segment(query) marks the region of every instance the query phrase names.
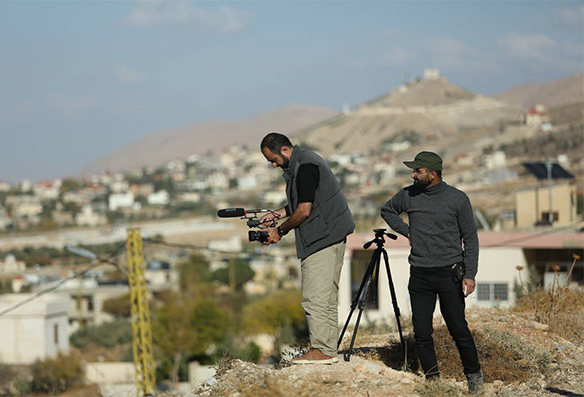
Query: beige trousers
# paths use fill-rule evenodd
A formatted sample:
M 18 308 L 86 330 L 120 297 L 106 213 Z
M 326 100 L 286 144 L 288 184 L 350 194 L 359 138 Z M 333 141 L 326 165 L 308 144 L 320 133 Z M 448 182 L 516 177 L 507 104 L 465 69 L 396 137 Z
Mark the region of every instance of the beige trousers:
M 302 306 L 306 314 L 311 346 L 318 349 L 326 355 L 336 357 L 339 332 L 338 319 L 338 297 L 339 283 L 345 250 L 346 242 L 341 242 L 318 251 L 301 261 L 302 281 Z

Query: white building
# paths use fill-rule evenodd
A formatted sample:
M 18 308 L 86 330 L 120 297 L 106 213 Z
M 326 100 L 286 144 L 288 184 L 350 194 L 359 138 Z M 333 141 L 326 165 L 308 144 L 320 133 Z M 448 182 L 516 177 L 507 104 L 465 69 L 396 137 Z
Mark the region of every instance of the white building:
M 68 354 L 69 350 L 68 323 L 68 312 L 70 305 L 70 300 L 67 295 L 55 294 L 49 294 L 35 299 L 0 317 L 0 361 L 4 364 L 15 364 L 24 365 L 31 364 L 37 360 L 43 360 L 56 357 L 59 353 Z M 0 311 L 8 309 L 30 297 L 30 294 L 5 294 L 0 296 Z
M 107 224 L 107 217 L 102 214 L 97 213 L 93 211 L 92 207 L 88 205 L 82 207 L 81 211 L 75 215 L 75 223 L 79 226 L 85 226 L 94 227 Z
M 566 276 L 572 263 L 571 259 L 574 252 L 583 258 L 584 240 L 581 234 L 571 233 L 537 234 L 479 232 L 480 247 L 479 254 L 479 269 L 476 279 L 476 291 L 466 299 L 466 306 L 479 308 L 508 307 L 515 303 L 514 286 L 520 284 L 518 266 L 522 266 L 521 277 L 524 282 L 528 279 L 528 268 L 533 265 L 544 278 L 544 283 L 549 284 L 555 275 L 550 270 L 553 265 L 560 265 L 559 279 Z M 350 235 L 347 240 L 347 250 L 339 288 L 339 322 L 345 324 L 355 294 L 358 290 L 375 247 L 375 244 L 367 250 L 363 250 L 363 244 L 373 239 L 375 234 L 360 234 Z M 409 279 L 409 266 L 408 259 L 410 248 L 406 238 L 399 236 L 397 241 L 386 239 L 385 247 L 389 257 L 389 265 L 398 305 L 402 316 L 407 317 L 411 315 L 409 295 L 407 287 Z M 393 325 L 395 319 L 386 269 L 382 259 L 378 285 L 377 303 L 369 303 L 365 309 L 364 320 L 386 322 Z M 582 275 L 583 263 L 580 258 L 572 274 L 571 285 L 582 284 L 584 276 Z M 350 320 L 354 323 L 357 317 L 355 312 Z M 438 306 L 435 313 L 439 314 Z
M 178 196 L 178 201 L 181 202 L 186 202 L 197 203 L 201 201 L 201 196 L 199 193 L 195 192 L 183 192 L 185 193 L 180 193 Z
M 20 204 L 13 207 L 13 215 L 18 218 L 32 218 L 37 216 L 41 214 L 43 210 L 43 206 L 39 203 L 29 202 L 25 202 Z
M 160 191 L 153 193 L 149 194 L 147 198 L 147 200 L 148 204 L 153 205 L 165 205 L 169 204 L 170 200 L 170 196 L 168 192 L 165 190 L 160 190 Z
M 490 170 L 498 168 L 505 167 L 506 165 L 506 154 L 502 151 L 496 151 L 492 153 L 483 157 L 483 164 L 486 168 Z
M 437 69 L 425 69 L 424 72 L 424 80 L 436 80 L 440 78 L 440 71 Z
M 0 261 L 0 274 L 4 274 L 19 273 L 26 271 L 26 265 L 24 261 L 17 261 L 14 255 L 10 254 L 2 261 Z
M 128 191 L 129 189 L 129 182 L 123 179 L 119 180 L 116 180 L 112 181 L 109 185 L 110 190 L 114 193 L 123 193 Z
M 45 181 L 38 183 L 33 186 L 34 195 L 42 200 L 54 200 L 58 198 L 60 193 L 60 188 L 62 184 L 61 180 L 58 179 L 52 182 Z
M 108 207 L 110 211 L 114 211 L 120 208 L 126 208 L 134 206 L 134 195 L 130 192 L 126 193 L 118 193 L 110 194 L 108 201 Z

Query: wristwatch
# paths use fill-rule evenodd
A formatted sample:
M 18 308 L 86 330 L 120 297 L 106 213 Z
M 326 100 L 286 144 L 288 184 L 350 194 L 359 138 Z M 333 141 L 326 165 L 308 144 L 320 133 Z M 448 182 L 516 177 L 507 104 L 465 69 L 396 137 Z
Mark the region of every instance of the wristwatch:
M 278 235 L 281 237 L 285 236 L 288 232 L 284 232 L 279 225 L 277 228 Z

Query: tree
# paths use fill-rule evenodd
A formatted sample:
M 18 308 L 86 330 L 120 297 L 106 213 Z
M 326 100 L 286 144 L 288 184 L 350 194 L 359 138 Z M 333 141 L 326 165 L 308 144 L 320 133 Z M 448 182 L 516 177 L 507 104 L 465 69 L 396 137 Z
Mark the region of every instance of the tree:
M 129 293 L 125 295 L 108 299 L 104 301 L 102 308 L 103 311 L 117 318 L 124 317 L 130 317 L 131 313 L 131 309 Z
M 74 179 L 70 178 L 67 178 L 62 181 L 62 184 L 60 188 L 60 193 L 63 194 L 68 192 L 77 190 L 81 187 L 81 183 L 78 181 Z
M 211 281 L 210 265 L 206 258 L 200 254 L 192 254 L 187 261 L 178 265 L 179 279 L 179 284 L 181 291 L 187 291 L 194 285 L 200 283 L 205 283 Z
M 120 319 L 112 322 L 104 323 L 97 326 L 89 326 L 75 332 L 70 337 L 71 344 L 80 349 L 93 345 L 105 347 L 110 349 L 120 345 L 131 343 L 132 339 L 132 333 L 131 324 L 128 319 Z
M 264 297 L 247 305 L 244 309 L 244 329 L 251 333 L 267 333 L 274 334 L 281 327 L 286 324 L 296 328 L 305 326 L 305 314 L 301 304 L 301 294 L 299 290 L 282 290 Z
M 209 299 L 193 299 L 190 294 L 178 293 L 163 305 L 152 312 L 152 330 L 154 343 L 158 350 L 157 356 L 172 363 L 171 380 L 176 383 L 179 379 L 179 370 L 181 362 L 188 357 L 197 356 L 205 356 L 207 351 L 212 345 L 222 342 L 227 335 L 230 325 L 230 320 L 228 314 L 221 310 L 216 303 Z
M 227 285 L 231 286 L 234 290 L 238 291 L 242 290 L 243 286 L 255 276 L 255 273 L 247 261 L 240 259 L 229 260 L 231 261 L 226 267 L 218 269 L 213 272 L 213 279 Z
M 298 335 L 305 331 L 306 325 L 305 314 L 301 304 L 301 294 L 299 290 L 282 290 L 273 294 L 267 295 L 261 299 L 251 303 L 246 306 L 243 311 L 243 326 L 244 330 L 252 334 L 266 333 L 275 336 L 275 348 L 278 353 L 283 343 L 289 343 L 293 341 L 294 335 Z

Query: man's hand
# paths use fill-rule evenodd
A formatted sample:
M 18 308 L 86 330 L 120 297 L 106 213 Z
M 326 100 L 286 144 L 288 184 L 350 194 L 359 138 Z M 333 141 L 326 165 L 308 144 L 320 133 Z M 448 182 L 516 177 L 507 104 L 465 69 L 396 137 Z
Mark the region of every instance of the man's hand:
M 465 297 L 467 297 L 474 292 L 475 288 L 475 281 L 472 279 L 464 278 L 462 281 L 462 291 Z
M 275 226 L 276 222 L 281 218 L 284 216 L 280 213 L 283 211 L 285 216 L 285 209 L 278 209 L 280 210 L 270 212 L 264 215 L 260 218 L 260 222 L 262 225 L 266 225 Z
M 269 234 L 269 235 L 268 239 L 261 244 L 265 245 L 275 244 L 278 243 L 281 239 L 281 238 L 278 232 L 277 228 L 266 228 L 268 229 L 263 230 Z

